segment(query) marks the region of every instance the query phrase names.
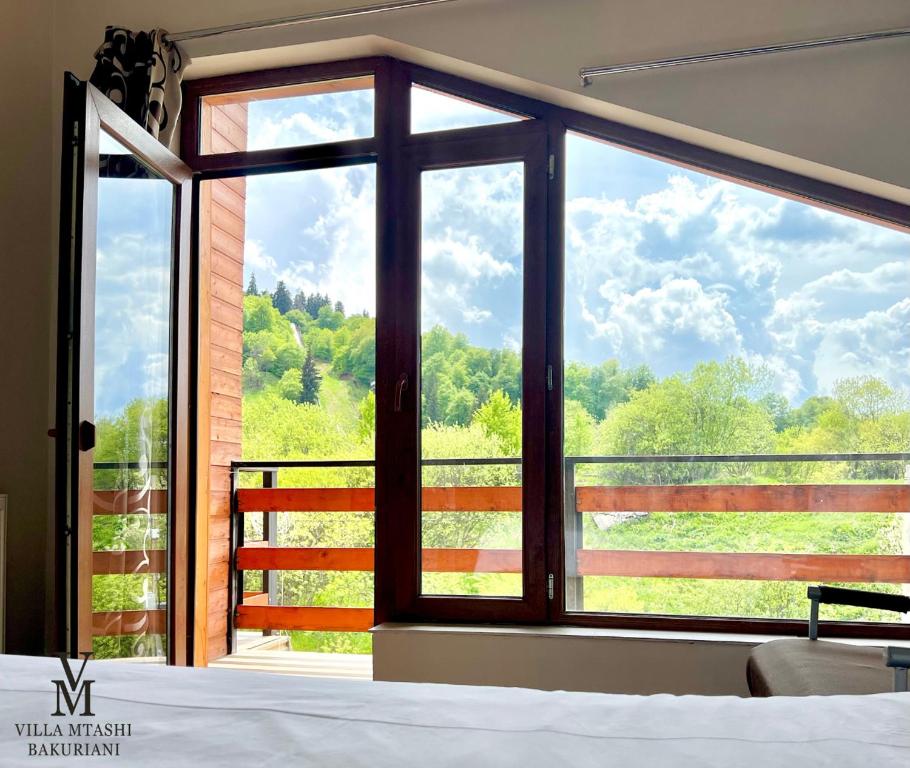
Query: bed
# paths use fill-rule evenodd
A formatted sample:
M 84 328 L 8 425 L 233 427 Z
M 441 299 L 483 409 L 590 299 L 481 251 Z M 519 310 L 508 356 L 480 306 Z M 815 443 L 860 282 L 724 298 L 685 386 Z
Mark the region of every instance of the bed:
M 664 766 L 829 766 L 910 765 L 910 694 L 756 699 L 660 695 L 647 697 L 498 688 L 313 679 L 244 671 L 155 667 L 151 665 L 89 661 L 82 681 L 89 680 L 91 717 L 83 715 L 84 697 L 75 701 L 74 715 L 51 716 L 57 706 L 56 679 L 68 685 L 60 659 L 0 656 L 0 763 L 3 767 L 44 765 L 119 764 L 137 768 L 173 766 L 271 767 L 276 766 L 368 766 L 372 768 L 426 766 Z M 96 745 L 95 756 L 63 756 L 63 743 Z M 108 728 L 110 735 L 69 737 L 65 731 L 74 725 L 78 729 Z M 97 746 L 117 743 L 117 752 L 98 757 Z M 73 675 L 79 675 L 79 662 L 72 662 Z M 54 736 L 54 727 L 61 726 L 63 736 Z

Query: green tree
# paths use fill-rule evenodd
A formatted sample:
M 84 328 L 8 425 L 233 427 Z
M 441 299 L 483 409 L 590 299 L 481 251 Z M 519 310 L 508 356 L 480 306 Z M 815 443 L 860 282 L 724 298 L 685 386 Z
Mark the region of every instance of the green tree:
M 509 396 L 500 390 L 495 390 L 484 404 L 473 413 L 472 423 L 481 426 L 487 436 L 498 438 L 501 445 L 502 456 L 521 456 L 522 418 L 520 408 L 514 407 Z
M 835 401 L 830 397 L 824 396 L 810 396 L 798 407 L 790 410 L 787 416 L 787 427 L 811 428 L 817 424 L 820 414 L 831 407 Z
M 305 307 L 308 314 L 314 319 L 318 318 L 319 310 L 324 306 L 330 305 L 330 301 L 327 295 L 324 296 L 317 293 L 306 296 Z
M 896 414 L 906 409 L 908 405 L 906 396 L 892 389 L 883 379 L 870 376 L 863 376 L 838 380 L 834 386 L 834 399 L 840 403 L 852 417 L 865 420 L 877 419 L 887 414 Z
M 573 400 L 565 400 L 564 405 L 564 451 L 566 456 L 583 456 L 592 454 L 595 434 L 596 421 L 582 404 Z
M 335 331 L 342 327 L 344 320 L 344 315 L 333 310 L 330 304 L 326 303 L 318 310 L 316 319 L 318 327 L 326 328 Z
M 691 373 L 675 375 L 653 383 L 645 389 L 631 392 L 629 401 L 612 408 L 599 431 L 599 451 L 605 454 L 646 455 L 760 453 L 769 452 L 774 444 L 774 424 L 766 408 L 752 398 L 764 396 L 765 376 L 763 371 L 752 369 L 738 357 L 722 362 L 698 363 Z M 615 471 L 622 479 L 683 482 L 706 479 L 721 473 L 730 474 L 749 470 L 729 465 L 669 463 L 654 467 L 643 465 L 616 465 Z
M 470 421 L 471 416 L 475 406 L 475 399 L 472 393 L 466 389 L 458 389 L 449 400 L 445 415 L 445 420 L 447 424 L 461 425 L 467 425 Z
M 284 398 L 293 402 L 302 402 L 302 370 L 298 368 L 289 368 L 282 376 L 277 385 L 277 392 Z
M 272 303 L 282 316 L 292 309 L 293 305 L 292 299 L 287 287 L 283 281 L 278 281 L 277 287 L 272 297 Z
M 336 301 L 334 307 L 334 311 L 344 316 L 345 312 L 343 303 L 340 301 Z
M 776 431 L 780 432 L 787 428 L 790 424 L 790 411 L 789 404 L 786 397 L 770 391 L 759 400 L 759 404 L 765 408 L 775 425 Z
M 246 295 L 253 296 L 258 296 L 258 288 L 254 272 L 251 275 L 246 292 Z
M 305 358 L 303 366 L 300 373 L 300 382 L 301 386 L 299 400 L 302 403 L 317 404 L 319 400 L 319 390 L 321 381 L 321 377 L 316 367 L 315 360 L 312 353 L 308 352 Z
M 358 410 L 359 415 L 358 422 L 358 436 L 362 442 L 371 442 L 374 440 L 375 428 L 376 402 L 374 393 L 371 389 L 361 401 Z
M 264 382 L 264 377 L 257 364 L 256 359 L 249 357 L 244 360 L 242 368 L 242 386 L 244 392 L 252 392 L 260 390 L 263 386 Z
M 280 320 L 280 313 L 275 310 L 270 297 L 249 295 L 243 301 L 244 319 L 244 334 L 262 331 L 271 331 L 275 330 Z

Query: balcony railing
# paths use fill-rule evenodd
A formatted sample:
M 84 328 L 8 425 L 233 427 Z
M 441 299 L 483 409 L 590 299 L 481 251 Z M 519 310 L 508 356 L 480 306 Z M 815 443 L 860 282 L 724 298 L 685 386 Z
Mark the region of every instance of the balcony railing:
M 126 515 L 167 515 L 168 491 L 163 488 L 136 489 L 132 488 L 108 489 L 96 488 L 93 493 L 93 516 Z M 160 605 L 152 609 L 92 611 L 92 637 L 107 637 L 127 635 L 164 635 L 166 631 L 166 607 Z M 92 576 L 144 574 L 159 576 L 167 572 L 167 553 L 165 549 L 126 550 L 97 550 L 92 548 Z M 128 462 L 94 462 L 95 472 L 159 471 L 168 469 L 167 462 L 156 461 L 148 463 Z M 97 478 L 96 486 L 105 484 Z M 129 485 L 128 481 L 121 481 L 120 485 Z
M 852 454 L 566 457 L 565 461 L 565 522 L 567 558 L 567 609 L 583 610 L 582 578 L 595 576 L 898 584 L 910 583 L 910 554 L 773 553 L 584 549 L 584 513 L 850 513 L 893 514 L 910 512 L 910 485 L 887 483 L 840 484 L 688 485 L 576 485 L 579 467 L 608 464 L 771 464 L 781 462 L 910 462 L 910 453 Z M 374 512 L 374 488 L 278 488 L 278 471 L 286 468 L 373 467 L 373 461 L 234 462 L 232 627 L 238 629 L 362 632 L 373 626 L 373 611 L 368 608 L 275 605 L 275 572 L 283 570 L 316 571 L 373 571 L 372 547 L 277 547 L 276 513 Z M 521 508 L 521 486 L 423 487 L 422 509 L 435 512 L 518 512 Z M 521 573 L 522 554 L 520 549 L 485 549 L 425 548 L 422 552 L 422 572 L 467 573 Z M 434 459 L 423 461 L 424 466 L 467 466 L 520 465 L 519 459 Z M 243 541 L 243 518 L 249 513 L 263 513 L 263 540 Z M 242 572 L 263 570 L 263 590 L 244 592 Z M 238 487 L 239 473 L 262 473 L 263 488 Z

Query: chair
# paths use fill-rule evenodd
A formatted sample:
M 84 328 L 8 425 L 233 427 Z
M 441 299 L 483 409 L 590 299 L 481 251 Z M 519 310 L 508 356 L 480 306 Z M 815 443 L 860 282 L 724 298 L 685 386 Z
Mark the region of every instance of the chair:
M 908 668 L 910 664 L 910 647 L 890 647 L 884 648 L 818 641 L 819 605 L 824 604 L 844 605 L 904 613 L 910 612 L 910 597 L 906 596 L 824 586 L 809 586 L 807 595 L 811 602 L 808 639 L 781 639 L 760 644 L 751 651 L 747 666 L 747 679 L 752 696 L 794 696 L 878 693 L 894 691 L 903 692 L 908 691 Z

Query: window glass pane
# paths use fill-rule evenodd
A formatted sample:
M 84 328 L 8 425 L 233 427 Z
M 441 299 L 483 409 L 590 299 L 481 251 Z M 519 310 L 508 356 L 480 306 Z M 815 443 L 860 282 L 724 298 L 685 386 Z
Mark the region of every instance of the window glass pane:
M 428 171 L 422 174 L 421 200 L 422 220 L 422 369 L 422 590 L 423 594 L 522 596 L 521 559 L 521 380 L 524 167 L 520 162 L 474 167 Z
M 806 580 L 900 593 L 910 579 L 910 527 L 907 491 L 910 439 L 910 239 L 905 233 L 692 171 L 571 133 L 567 139 L 564 379 L 566 482 L 567 606 L 569 610 L 780 618 L 807 617 Z M 822 609 L 822 618 L 896 619 L 880 612 L 832 606 Z M 830 454 L 871 454 L 885 457 L 846 460 Z
M 94 455 L 91 562 L 82 564 L 91 570 L 92 649 L 99 658 L 140 658 L 164 663 L 167 652 L 166 620 L 167 502 L 169 469 L 170 353 L 172 331 L 173 185 L 142 163 L 132 152 L 102 130 L 100 140 L 94 310 L 94 407 L 97 440 Z
M 372 76 L 366 76 L 203 97 L 202 101 L 201 146 L 203 154 L 269 149 L 317 144 L 372 137 L 374 132 L 374 93 Z
M 414 84 L 411 89 L 411 133 L 417 133 L 500 124 L 524 119 L 519 116 L 455 96 L 446 94 Z

